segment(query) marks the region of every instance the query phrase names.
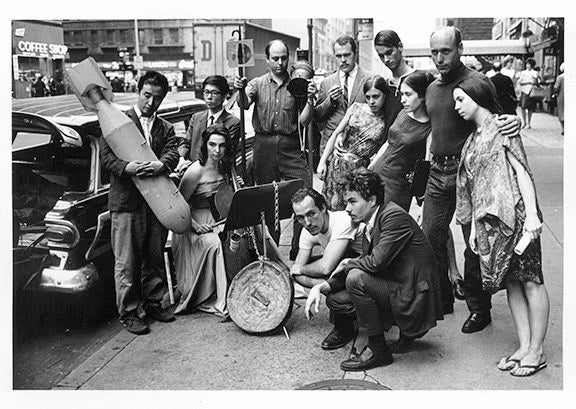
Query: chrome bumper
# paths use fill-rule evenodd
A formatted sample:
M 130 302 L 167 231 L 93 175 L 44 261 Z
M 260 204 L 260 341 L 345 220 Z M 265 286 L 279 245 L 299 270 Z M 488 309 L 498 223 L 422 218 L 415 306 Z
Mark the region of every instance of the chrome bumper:
M 80 293 L 88 290 L 94 286 L 99 279 L 99 275 L 95 266 L 92 262 L 78 269 L 74 270 L 65 270 L 52 267 L 44 268 L 36 279 L 31 281 L 27 289 L 32 290 L 67 294 Z

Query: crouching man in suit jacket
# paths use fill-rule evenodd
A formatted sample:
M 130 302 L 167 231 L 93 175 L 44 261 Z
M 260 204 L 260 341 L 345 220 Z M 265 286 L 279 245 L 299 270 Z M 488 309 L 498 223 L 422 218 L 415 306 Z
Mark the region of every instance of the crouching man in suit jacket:
M 436 325 L 436 321 L 443 318 L 437 267 L 431 246 L 415 220 L 404 210 L 392 202 L 384 206 L 384 187 L 377 173 L 361 168 L 344 176 L 342 182 L 347 211 L 354 223 L 365 223 L 365 233 L 362 256 L 355 258 L 342 260 L 329 279 L 311 289 L 305 308 L 305 314 L 309 319 L 312 306 L 317 313 L 322 292 L 327 295 L 327 306 L 334 312 L 355 310 L 361 341 L 367 341 L 367 345 L 351 358 L 341 363 L 341 369 L 347 371 L 361 371 L 393 363 L 392 352 L 403 352 L 407 345 Z M 393 324 L 399 326 L 401 337 L 392 347 L 386 344 L 384 332 L 389 330 Z

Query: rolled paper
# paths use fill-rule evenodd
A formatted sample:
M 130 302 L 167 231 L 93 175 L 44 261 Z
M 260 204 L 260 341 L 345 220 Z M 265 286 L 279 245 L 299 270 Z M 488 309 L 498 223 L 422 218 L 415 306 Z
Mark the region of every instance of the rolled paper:
M 514 249 L 514 252 L 518 255 L 522 255 L 525 250 L 531 242 L 531 240 L 530 235 L 526 232 L 525 232 L 519 241 Z

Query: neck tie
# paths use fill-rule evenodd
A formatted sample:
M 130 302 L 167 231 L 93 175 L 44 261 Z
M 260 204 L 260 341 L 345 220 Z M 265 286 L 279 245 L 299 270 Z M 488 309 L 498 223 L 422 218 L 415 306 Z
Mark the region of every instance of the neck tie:
M 343 97 L 347 105 L 348 103 L 348 83 L 349 73 L 345 73 L 344 77 L 343 92 Z
M 208 125 L 208 127 L 212 126 L 214 122 L 214 116 L 211 115 L 209 118 Z

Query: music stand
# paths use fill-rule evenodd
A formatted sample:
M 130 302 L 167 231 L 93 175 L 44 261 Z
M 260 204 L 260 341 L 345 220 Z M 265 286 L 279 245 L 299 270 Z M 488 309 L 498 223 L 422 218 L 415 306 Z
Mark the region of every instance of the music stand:
M 226 231 L 262 224 L 262 232 L 265 232 L 265 220 L 273 220 L 275 216 L 275 192 L 274 183 L 266 184 L 243 188 L 238 190 L 234 193 L 225 225 L 224 230 Z M 300 179 L 278 182 L 279 219 L 285 219 L 290 217 L 293 211 L 291 203 L 291 198 L 296 191 L 304 186 L 304 181 Z M 265 234 L 262 234 L 263 240 L 264 258 L 266 255 Z

